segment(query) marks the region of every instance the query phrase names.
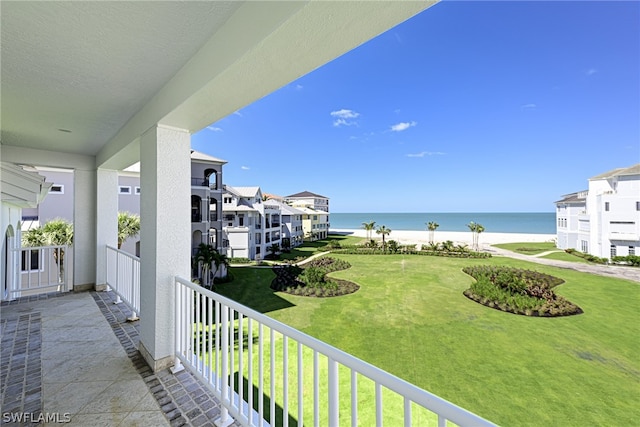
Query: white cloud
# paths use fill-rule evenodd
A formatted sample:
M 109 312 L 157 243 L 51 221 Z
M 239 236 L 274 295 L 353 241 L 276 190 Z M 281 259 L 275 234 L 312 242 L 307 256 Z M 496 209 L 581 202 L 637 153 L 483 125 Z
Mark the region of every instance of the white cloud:
M 359 117 L 360 113 L 357 112 L 352 110 L 345 109 L 341 109 L 341 110 L 334 111 L 330 113 L 331 116 L 336 117 L 343 118 L 341 119 L 355 118 Z
M 241 166 L 241 169 L 244 170 L 249 170 L 251 169 L 247 166 Z
M 243 117 L 242 113 L 238 110 L 237 110 L 232 114 L 239 116 L 239 117 Z
M 299 84 L 298 83 L 295 87 L 296 90 L 302 90 L 303 88 L 303 86 Z
M 587 70 L 586 69 L 585 74 L 588 76 L 590 76 L 597 73 L 598 71 L 598 70 L 594 68 L 591 68 Z
M 442 152 L 433 152 L 427 151 L 423 151 L 419 153 L 409 154 L 405 155 L 408 157 L 421 158 L 427 156 L 442 155 L 446 154 Z
M 397 124 L 391 126 L 391 131 L 393 131 L 398 132 L 403 131 L 409 128 L 417 125 L 417 122 L 413 121 L 411 122 L 401 122 Z
M 223 131 L 223 129 L 218 127 L 212 126 L 207 126 L 207 129 L 215 132 L 219 132 Z
M 329 114 L 333 117 L 337 119 L 333 123 L 334 127 L 344 126 L 348 126 L 357 125 L 357 122 L 354 120 L 346 120 L 349 119 L 354 119 L 360 116 L 360 113 L 352 110 L 346 109 L 340 109 L 342 110 L 333 111 Z
M 538 108 L 537 107 L 537 105 L 533 103 L 531 103 L 527 104 L 521 105 L 521 110 L 525 110 Z

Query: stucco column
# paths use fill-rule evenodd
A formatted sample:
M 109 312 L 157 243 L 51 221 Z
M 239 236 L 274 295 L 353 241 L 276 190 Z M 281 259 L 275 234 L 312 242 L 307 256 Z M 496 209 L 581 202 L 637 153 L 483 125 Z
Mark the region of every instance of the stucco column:
M 96 290 L 104 290 L 106 287 L 106 244 L 117 248 L 117 238 L 118 226 L 117 222 L 118 208 L 118 174 L 116 170 L 98 169 L 97 174 L 97 221 L 96 234 L 97 248 L 96 252 L 97 256 L 96 263 Z
M 96 178 L 96 170 L 87 170 L 75 169 L 74 174 L 74 190 L 73 213 L 74 236 L 73 247 L 73 291 L 94 290 L 96 275 Z
M 190 232 L 191 228 L 190 213 L 190 135 L 187 131 L 157 126 L 150 129 L 140 137 L 141 174 L 141 229 L 140 238 L 141 277 L 140 350 L 142 355 L 154 371 L 164 369 L 172 364 L 174 325 L 174 276 L 190 277 Z

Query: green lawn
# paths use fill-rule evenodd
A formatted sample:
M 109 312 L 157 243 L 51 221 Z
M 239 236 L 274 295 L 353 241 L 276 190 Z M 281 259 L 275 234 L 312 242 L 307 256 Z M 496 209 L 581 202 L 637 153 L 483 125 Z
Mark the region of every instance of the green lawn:
M 353 264 L 351 269 L 334 273 L 333 276 L 357 282 L 362 288 L 354 294 L 335 298 L 317 299 L 272 292 L 268 287 L 273 274 L 269 269 L 234 268 L 235 282 L 219 286 L 219 292 L 356 356 L 501 425 L 634 425 L 640 417 L 640 357 L 640 314 L 640 285 L 634 282 L 603 277 L 509 259 L 462 260 L 439 257 L 394 255 L 382 256 L 339 255 Z M 581 307 L 585 314 L 564 318 L 532 318 L 500 312 L 474 303 L 462 295 L 472 279 L 460 271 L 466 265 L 487 263 L 522 267 L 541 271 L 561 277 L 567 282 L 555 290 Z M 369 414 L 361 414 L 363 426 L 372 421 Z
M 543 258 L 557 260 L 573 262 L 584 263 L 588 264 L 591 263 L 584 258 L 562 251 L 563 252 L 555 252 L 545 255 L 540 258 Z
M 500 248 L 527 255 L 534 255 L 545 252 L 549 251 L 558 250 L 554 242 L 524 242 L 522 243 L 511 243 L 499 244 L 491 245 Z

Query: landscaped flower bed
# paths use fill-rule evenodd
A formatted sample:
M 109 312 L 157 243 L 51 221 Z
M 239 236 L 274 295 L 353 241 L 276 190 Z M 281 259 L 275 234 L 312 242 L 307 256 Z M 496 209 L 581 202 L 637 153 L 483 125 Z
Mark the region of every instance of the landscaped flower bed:
M 547 317 L 565 316 L 579 314 L 583 312 L 581 308 L 562 297 L 555 294 L 553 288 L 563 283 L 563 279 L 535 271 L 507 267 L 493 266 L 476 266 L 462 268 L 464 272 L 476 279 L 469 289 L 464 291 L 464 295 L 473 300 L 488 307 L 516 314 Z
M 293 295 L 319 297 L 330 297 L 344 295 L 355 292 L 359 289 L 358 285 L 352 282 L 325 277 L 327 273 L 335 271 L 347 269 L 351 266 L 348 262 L 328 257 L 322 257 L 308 263 L 301 267 L 296 265 L 280 266 L 274 267 L 273 270 L 276 275 L 272 282 L 270 287 L 274 290 L 288 293 Z

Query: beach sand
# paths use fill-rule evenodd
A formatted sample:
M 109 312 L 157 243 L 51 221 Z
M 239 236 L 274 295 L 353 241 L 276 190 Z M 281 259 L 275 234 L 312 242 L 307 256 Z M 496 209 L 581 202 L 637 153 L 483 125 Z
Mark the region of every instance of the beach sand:
M 479 235 L 479 247 L 486 248 L 493 244 L 523 242 L 546 242 L 555 241 L 557 235 L 553 234 L 534 234 L 512 233 L 498 233 L 484 232 Z M 420 245 L 429 243 L 429 231 L 424 230 L 420 231 L 404 230 L 393 230 L 390 234 L 386 236 L 386 240 L 394 240 L 402 244 L 416 244 Z M 443 242 L 449 240 L 453 241 L 457 245 L 466 245 L 471 246 L 472 242 L 472 234 L 470 231 L 466 232 L 460 232 L 440 231 L 436 230 L 434 234 L 434 242 Z M 331 229 L 329 234 L 338 234 L 367 238 L 367 232 L 363 229 Z M 377 240 L 381 240 L 381 236 L 372 231 L 372 237 Z

